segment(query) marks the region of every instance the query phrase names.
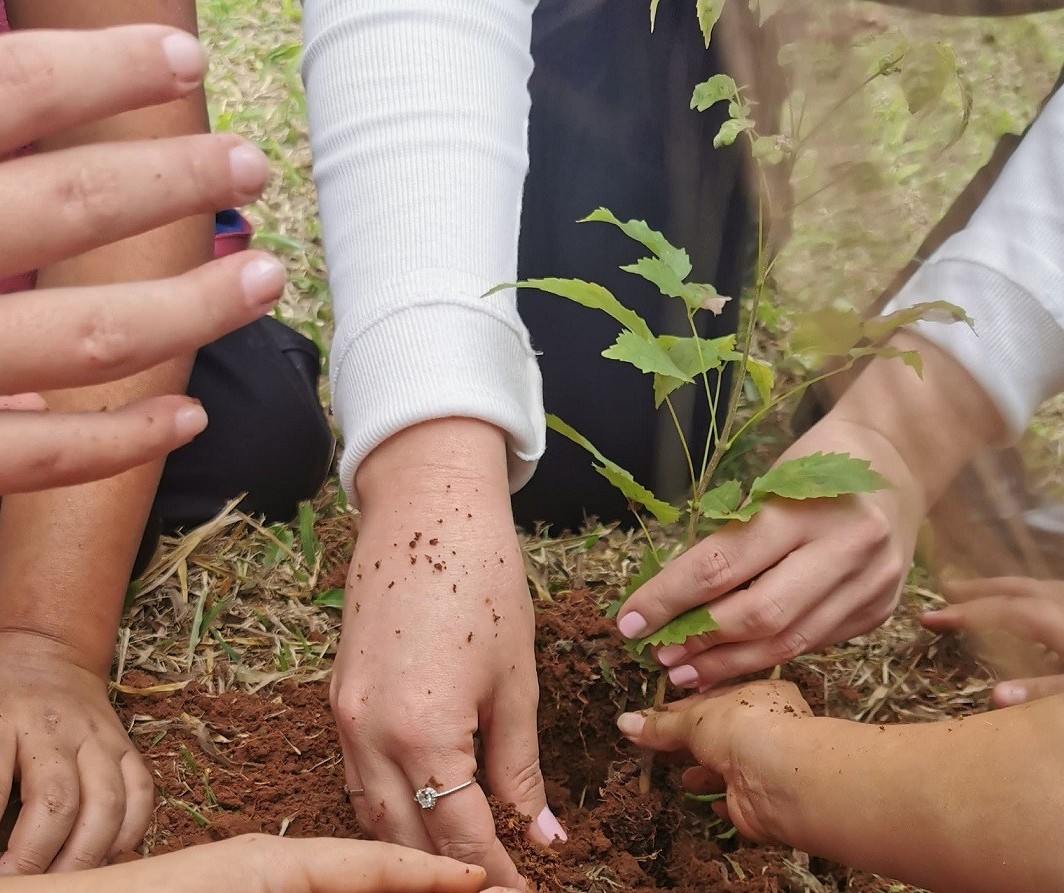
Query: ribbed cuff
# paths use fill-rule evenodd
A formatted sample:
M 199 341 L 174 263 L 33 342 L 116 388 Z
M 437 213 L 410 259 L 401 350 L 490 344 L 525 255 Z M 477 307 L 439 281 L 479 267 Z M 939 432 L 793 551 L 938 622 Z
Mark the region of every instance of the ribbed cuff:
M 975 323 L 974 331 L 963 323 L 946 324 L 921 321 L 910 328 L 954 357 L 983 388 L 999 410 L 1008 428 L 1010 443 L 1020 438 L 1041 402 L 1064 388 L 1064 330 L 1042 303 L 1029 292 L 994 269 L 971 261 L 934 259 L 925 264 L 883 311 L 888 313 L 926 301 L 946 300 L 964 308 Z
M 511 491 L 519 490 L 531 478 L 545 445 L 545 423 L 540 370 L 525 329 L 516 325 L 492 299 L 472 299 L 462 294 L 434 294 L 431 298 L 415 299 L 355 331 L 338 330 L 334 340 L 332 382 L 335 415 L 344 433 L 345 446 L 340 465 L 340 478 L 348 496 L 357 501 L 353 479 L 362 460 L 377 446 L 400 431 L 424 421 L 453 417 L 472 418 L 494 424 L 507 434 Z

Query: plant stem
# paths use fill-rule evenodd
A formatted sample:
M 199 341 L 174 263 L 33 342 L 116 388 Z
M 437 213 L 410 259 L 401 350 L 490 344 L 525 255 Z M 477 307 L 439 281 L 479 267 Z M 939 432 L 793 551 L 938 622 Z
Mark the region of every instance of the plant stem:
M 652 785 L 652 774 L 655 752 L 647 749 L 642 756 L 640 771 L 640 793 L 645 796 L 650 793 Z M 662 670 L 658 675 L 652 709 L 659 710 L 664 704 L 667 691 L 668 676 L 666 671 Z
M 691 481 L 692 489 L 696 488 L 698 480 L 695 473 L 691 453 L 682 427 L 670 397 L 666 396 L 664 401 L 667 406 L 680 441 L 687 464 Z

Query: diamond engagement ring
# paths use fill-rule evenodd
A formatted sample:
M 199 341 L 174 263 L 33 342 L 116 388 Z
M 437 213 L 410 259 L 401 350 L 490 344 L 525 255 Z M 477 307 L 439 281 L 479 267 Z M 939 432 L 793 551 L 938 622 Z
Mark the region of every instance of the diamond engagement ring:
M 430 785 L 416 791 L 414 795 L 414 799 L 422 809 L 431 810 L 435 807 L 439 798 L 458 792 L 476 783 L 474 778 L 466 782 L 442 791 L 438 791 Z

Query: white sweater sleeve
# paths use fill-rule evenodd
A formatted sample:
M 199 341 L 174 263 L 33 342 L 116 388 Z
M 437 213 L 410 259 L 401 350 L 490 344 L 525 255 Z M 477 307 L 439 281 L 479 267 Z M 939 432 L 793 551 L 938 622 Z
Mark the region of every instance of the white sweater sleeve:
M 516 490 L 528 480 L 543 449 L 545 433 L 541 374 L 512 292 L 482 299 L 491 287 L 516 279 L 518 230 L 527 156 L 532 0 L 305 0 L 304 78 L 336 326 L 331 356 L 331 380 L 335 414 L 346 439 L 339 475 L 350 496 L 358 464 L 386 438 L 418 422 L 447 417 L 471 417 L 493 423 L 508 434 L 511 486 Z
M 1019 438 L 1041 402 L 1064 389 L 1064 95 L 1061 91 L 1048 104 L 965 229 L 949 239 L 928 259 L 885 310 L 889 312 L 924 301 L 945 300 L 964 308 L 975 322 L 975 332 L 962 324 L 919 323 L 914 327 L 919 333 L 954 356 L 986 391 L 1002 413 L 1012 438 Z

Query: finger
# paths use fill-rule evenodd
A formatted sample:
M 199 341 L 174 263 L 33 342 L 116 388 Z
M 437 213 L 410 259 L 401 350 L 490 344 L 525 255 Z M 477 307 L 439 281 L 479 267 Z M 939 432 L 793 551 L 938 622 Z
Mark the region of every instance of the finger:
M 1014 597 L 1021 596 L 1033 596 L 1038 594 L 1039 581 L 1023 577 L 999 577 L 995 578 L 982 578 L 945 583 L 942 592 L 949 603 L 965 603 L 982 598 L 998 596 Z
M 9 396 L 0 396 L 0 412 L 5 411 L 46 411 L 48 407 L 46 402 L 39 394 L 31 393 Z
M 617 726 L 623 735 L 641 748 L 664 752 L 686 751 L 693 753 L 692 738 L 695 728 L 711 719 L 706 715 L 714 710 L 709 697 L 695 706 L 692 702 L 670 705 L 666 710 L 655 710 L 644 713 L 624 713 L 617 719 Z
M 352 748 L 355 756 L 349 776 L 353 781 L 352 790 L 364 789 L 363 795 L 350 795 L 350 801 L 360 826 L 366 834 L 375 839 L 427 852 L 433 852 L 435 847 L 423 824 L 419 808 L 413 798 L 413 791 L 403 771 L 383 755 L 359 748 Z
M 0 275 L 13 275 L 160 227 L 179 219 L 247 203 L 260 196 L 269 172 L 265 155 L 245 141 L 232 135 L 203 135 L 150 141 L 89 145 L 25 158 L 0 164 L 0 205 L 6 210 L 0 225 Z
M 482 733 L 486 775 L 492 794 L 505 803 L 512 804 L 521 814 L 531 818 L 529 836 L 538 843 L 548 845 L 556 840 L 564 842 L 569 838 L 548 805 L 539 757 L 537 714 L 538 692 L 534 685 L 528 692 L 512 692 L 498 699 Z
M 23 806 L 9 841 L 8 849 L 0 858 L 0 876 L 43 874 L 48 869 L 68 838 L 79 813 L 80 803 L 80 782 L 76 769 L 74 757 L 43 763 L 29 759 L 23 759 L 20 752 L 20 784 Z M 27 753 L 33 745 L 26 745 Z
M 39 31 L 7 34 L 0 45 L 0 105 L 6 112 L 0 119 L 0 153 L 4 154 L 42 138 L 94 120 L 99 120 L 127 111 L 175 100 L 189 94 L 201 84 L 207 62 L 205 51 L 192 36 L 171 28 L 144 25 L 100 30 L 90 34 L 72 31 Z
M 284 268 L 274 257 L 260 252 L 245 252 L 209 264 L 178 277 L 150 282 L 82 288 L 67 288 L 9 295 L 0 304 L 0 392 L 11 393 L 80 387 L 124 378 L 200 347 L 263 316 L 279 300 L 285 281 Z
M 201 406 L 187 398 L 170 396 L 150 399 L 112 412 L 66 414 L 18 413 L 0 414 L 0 496 L 68 486 L 109 478 L 129 469 L 160 459 L 176 448 L 189 442 L 206 427 L 206 415 Z
M 378 842 L 311 839 L 287 841 L 310 881 L 309 888 L 316 893 L 375 893 L 382 890 L 391 893 L 473 893 L 484 886 L 485 876 L 483 869 L 446 858 Z
M 1064 610 L 1055 602 L 1036 597 L 993 596 L 927 613 L 920 620 L 927 628 L 937 631 L 952 631 L 975 632 L 984 631 L 1007 632 L 1026 640 L 1040 643 L 1059 653 L 1064 653 Z
M 119 764 L 110 756 L 97 747 L 86 745 L 77 753 L 77 768 L 80 778 L 80 805 L 76 820 L 66 841 L 49 868 L 52 873 L 98 868 L 111 848 L 122 824 L 126 809 L 125 787 Z
M 134 850 L 141 842 L 150 822 L 155 803 L 155 788 L 152 777 L 140 755 L 132 749 L 121 756 L 120 766 L 125 792 L 126 806 L 122 823 L 111 848 L 107 855 L 112 857 L 118 854 Z
M 786 515 L 767 511 L 746 525 L 730 524 L 663 568 L 661 572 L 633 594 L 618 615 L 618 629 L 628 639 L 640 638 L 661 627 L 683 612 L 715 600 L 722 595 L 738 588 L 782 559 L 800 544 L 804 535 L 800 524 L 780 522 Z
M 992 691 L 992 701 L 996 707 L 1005 708 L 1056 695 L 1064 694 L 1064 675 L 1054 675 L 1015 680 L 999 683 Z
M 4 818 L 9 805 L 13 799 L 12 794 L 16 765 L 17 748 L 14 736 L 5 729 L 0 727 L 0 822 Z M 6 850 L 6 839 L 0 834 L 0 851 Z
M 486 869 L 490 884 L 521 889 L 526 885 L 496 834 L 493 815 L 483 790 L 475 781 L 472 785 L 452 794 L 440 798 L 433 809 L 420 809 L 422 821 L 436 852 L 465 863 L 479 865 Z M 472 730 L 470 730 L 465 748 L 437 751 L 432 756 L 434 769 L 416 760 L 405 770 L 412 791 L 430 786 L 440 791 L 453 787 L 475 778 L 477 768 L 473 752 Z

